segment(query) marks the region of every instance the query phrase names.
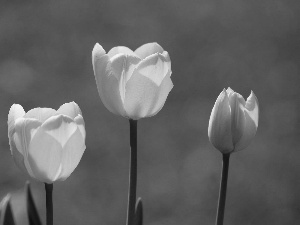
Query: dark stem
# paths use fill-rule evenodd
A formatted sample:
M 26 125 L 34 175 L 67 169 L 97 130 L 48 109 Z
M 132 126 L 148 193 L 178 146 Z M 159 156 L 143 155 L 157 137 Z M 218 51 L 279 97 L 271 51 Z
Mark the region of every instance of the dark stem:
M 130 126 L 130 162 L 129 183 L 129 190 L 128 199 L 127 220 L 127 225 L 133 225 L 134 221 L 135 213 L 136 195 L 137 177 L 137 120 L 133 120 L 131 119 L 129 120 Z
M 226 195 L 227 185 L 228 176 L 229 162 L 230 154 L 223 154 L 223 159 L 222 174 L 220 187 L 219 198 L 218 208 L 216 221 L 216 225 L 223 225 L 224 216 L 225 208 Z
M 45 224 L 49 225 L 53 225 L 53 205 L 52 196 L 53 188 L 53 184 L 49 184 L 45 183 L 46 197 L 46 217 L 47 223 Z

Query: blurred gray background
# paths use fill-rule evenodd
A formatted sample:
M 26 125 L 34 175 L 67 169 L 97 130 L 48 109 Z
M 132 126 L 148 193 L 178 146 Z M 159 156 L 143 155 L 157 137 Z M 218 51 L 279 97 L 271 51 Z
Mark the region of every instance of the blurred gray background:
M 11 191 L 19 193 L 28 177 L 15 166 L 10 154 L 7 133 L 7 114 L 12 103 L 20 103 L 26 111 L 36 107 L 49 107 L 57 109 L 63 103 L 74 101 L 81 107 L 86 124 L 87 137 L 86 141 L 87 149 L 78 167 L 66 181 L 54 183 L 54 224 L 75 225 L 94 225 L 99 224 L 116 225 L 125 224 L 127 201 L 129 153 L 129 124 L 126 119 L 113 115 L 103 106 L 98 95 L 92 69 L 91 52 L 95 43 L 99 42 L 106 51 L 115 46 L 122 45 L 135 49 L 145 43 L 157 41 L 169 53 L 172 61 L 172 78 L 174 86 L 162 110 L 154 117 L 140 120 L 138 124 L 138 196 L 143 196 L 145 225 L 212 225 L 215 221 L 221 165 L 221 155 L 208 141 L 207 130 L 210 113 L 216 99 L 223 88 L 230 87 L 247 98 L 252 89 L 258 98 L 260 105 L 260 119 L 257 135 L 248 148 L 231 156 L 225 217 L 225 225 L 291 225 L 300 224 L 300 131 L 299 117 L 300 103 L 299 75 L 300 63 L 300 2 L 296 0 L 262 0 L 258 1 L 240 0 L 189 0 L 131 1 L 117 0 L 104 1 L 94 0 L 27 1 L 21 0 L 2 0 L 0 4 L 0 122 L 1 126 L 0 197 Z M 41 217 L 45 219 L 44 185 L 30 179 Z M 14 213 L 22 225 L 22 208 L 22 204 Z

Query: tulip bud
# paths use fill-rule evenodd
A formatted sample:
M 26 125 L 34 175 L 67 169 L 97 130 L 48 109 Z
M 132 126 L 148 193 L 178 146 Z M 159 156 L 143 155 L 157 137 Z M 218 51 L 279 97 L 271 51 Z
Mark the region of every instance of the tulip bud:
M 254 137 L 256 133 L 258 125 L 259 113 L 258 101 L 256 97 L 252 91 L 246 102 L 241 95 L 228 88 L 227 90 L 223 90 L 217 99 L 211 113 L 208 130 L 208 134 L 210 142 L 220 151 L 225 154 L 241 150 L 247 147 L 251 141 Z
M 62 105 L 57 111 L 50 108 L 34 108 L 26 113 L 20 104 L 15 104 L 11 106 L 8 117 L 8 134 L 11 152 L 15 162 L 19 168 L 27 173 L 33 178 L 45 183 L 52 183 L 58 180 L 65 180 L 74 170 L 77 166 L 85 150 L 85 137 L 86 135 L 84 122 L 80 108 L 75 102 L 70 102 Z
M 153 116 L 159 112 L 163 106 L 169 93 L 173 87 L 171 79 L 171 62 L 167 51 L 164 51 L 162 47 L 156 43 L 150 43 L 143 45 L 134 51 L 122 46 L 112 48 L 108 53 L 97 43 L 94 48 L 92 54 L 92 58 L 93 68 L 98 90 L 101 99 L 106 108 L 112 113 L 136 120 L 141 118 Z

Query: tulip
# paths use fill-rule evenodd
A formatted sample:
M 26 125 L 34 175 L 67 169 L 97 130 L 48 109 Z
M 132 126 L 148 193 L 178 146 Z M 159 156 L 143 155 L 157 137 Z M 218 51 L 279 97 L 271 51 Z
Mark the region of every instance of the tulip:
M 247 99 L 247 101 L 239 94 L 229 88 L 226 90 L 224 89 L 218 97 L 212 110 L 209 122 L 208 132 L 209 140 L 220 152 L 225 154 L 241 150 L 247 147 L 251 141 L 254 137 L 256 133 L 258 125 L 259 113 L 258 101 L 255 95 L 252 91 L 250 95 Z
M 154 116 L 160 111 L 164 104 L 169 93 L 173 87 L 171 79 L 171 62 L 167 51 L 164 51 L 162 47 L 156 43 L 150 43 L 143 45 L 134 51 L 126 47 L 121 46 L 112 48 L 107 54 L 100 44 L 96 43 L 92 52 L 92 58 L 93 68 L 98 90 L 101 99 L 106 108 L 113 113 L 130 119 L 137 120 L 141 118 Z
M 31 177 L 47 184 L 51 184 L 55 181 L 62 181 L 69 177 L 77 166 L 85 150 L 85 137 L 86 135 L 84 122 L 80 108 L 75 102 L 71 102 L 62 105 L 57 111 L 50 108 L 34 108 L 26 113 L 20 104 L 13 104 L 9 111 L 8 120 L 8 134 L 11 152 L 15 162 L 19 168 L 29 174 Z
M 239 94 L 229 88 L 226 90 L 224 89 L 218 97 L 212 110 L 209 122 L 208 131 L 209 140 L 214 146 L 217 149 L 222 153 L 223 159 L 221 179 L 217 214 L 216 217 L 216 225 L 223 225 L 226 197 L 227 184 L 229 167 L 229 159 L 231 153 L 246 148 L 254 137 L 257 131 L 259 114 L 258 101 L 252 90 L 250 95 L 247 99 L 247 101 Z

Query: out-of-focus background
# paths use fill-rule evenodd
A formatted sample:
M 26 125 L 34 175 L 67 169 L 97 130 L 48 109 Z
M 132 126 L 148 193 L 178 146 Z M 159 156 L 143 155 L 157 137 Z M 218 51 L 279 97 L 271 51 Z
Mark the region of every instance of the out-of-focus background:
M 221 165 L 221 155 L 208 141 L 207 130 L 210 113 L 216 99 L 223 88 L 230 87 L 247 98 L 252 89 L 257 96 L 260 104 L 260 119 L 257 135 L 248 148 L 231 156 L 225 217 L 225 224 L 256 225 L 291 225 L 300 224 L 300 125 L 299 121 L 300 99 L 299 77 L 300 63 L 300 2 L 295 0 L 262 0 L 258 1 L 238 0 L 188 0 L 132 1 L 116 0 L 105 1 L 93 0 L 28 1 L 16 0 L 6 0 L 0 2 L 0 136 L 1 146 L 0 169 L 0 198 L 4 197 L 7 192 L 19 193 L 27 179 L 31 180 L 35 200 L 43 221 L 45 217 L 44 185 L 30 179 L 15 166 L 10 154 L 7 133 L 7 114 L 12 103 L 20 103 L 26 111 L 36 107 L 49 107 L 57 109 L 63 103 L 74 101 L 81 107 L 86 124 L 87 136 L 86 142 L 87 148 L 79 165 L 71 176 L 65 182 L 54 183 L 54 224 L 77 225 L 94 225 L 99 224 L 116 225 L 125 224 L 127 201 L 129 153 L 129 124 L 126 119 L 113 115 L 103 106 L 98 95 L 91 62 L 91 51 L 97 41 L 107 50 L 115 46 L 122 45 L 135 49 L 144 43 L 157 42 L 169 52 L 172 62 L 172 78 L 174 85 L 163 108 L 155 117 L 140 120 L 138 124 L 138 196 L 142 197 L 144 205 L 144 224 L 149 225 L 212 225 L 215 220 Z M 16 216 L 20 224 L 26 224 L 22 219 L 22 204 L 16 200 Z

